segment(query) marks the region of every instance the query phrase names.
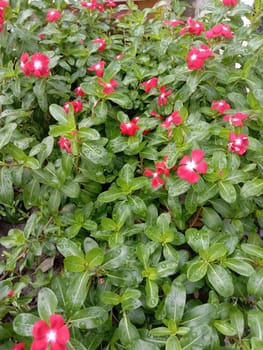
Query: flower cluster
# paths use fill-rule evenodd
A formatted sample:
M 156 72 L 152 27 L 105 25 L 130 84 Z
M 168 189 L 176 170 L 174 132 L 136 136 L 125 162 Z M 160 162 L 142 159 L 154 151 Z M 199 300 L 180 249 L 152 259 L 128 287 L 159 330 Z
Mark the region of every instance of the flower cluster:
M 117 6 L 117 4 L 112 0 L 106 0 L 106 2 L 105 4 L 99 3 L 95 0 L 90 1 L 92 2 L 85 1 L 81 1 L 80 4 L 80 5 L 89 10 L 96 10 L 96 8 L 99 12 L 103 12 L 104 10 L 104 6 L 113 8 Z
M 194 20 L 190 17 L 187 18 L 187 23 L 186 27 L 181 30 L 179 34 L 182 35 L 186 34 L 187 33 L 198 36 L 199 35 L 205 30 L 203 25 L 202 22 Z
M 231 31 L 229 26 L 225 24 L 220 24 L 222 23 L 218 24 L 213 27 L 205 33 L 206 38 L 209 39 L 217 37 L 220 37 L 233 38 L 233 34 Z
M 1 33 L 3 29 L 4 19 L 4 8 L 8 7 L 9 5 L 9 3 L 5 1 L 0 1 L 0 31 Z
M 32 76 L 39 77 L 45 77 L 49 76 L 50 72 L 49 67 L 50 60 L 49 57 L 42 53 L 37 52 L 33 54 L 30 59 L 28 52 L 27 54 L 26 52 L 21 55 L 20 62 L 20 67 L 23 73 L 27 76 L 34 75 Z
M 188 68 L 189 69 L 191 70 L 198 69 L 202 68 L 206 60 L 211 57 L 214 57 L 214 55 L 212 51 L 206 45 L 202 44 L 201 43 L 200 48 L 193 47 L 189 52 L 186 57 Z

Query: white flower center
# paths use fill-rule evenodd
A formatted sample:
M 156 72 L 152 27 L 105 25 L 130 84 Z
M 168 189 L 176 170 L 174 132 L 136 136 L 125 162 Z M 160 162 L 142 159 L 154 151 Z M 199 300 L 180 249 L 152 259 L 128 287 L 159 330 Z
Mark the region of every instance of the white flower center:
M 190 170 L 194 170 L 196 167 L 196 163 L 194 161 L 190 161 L 186 163 L 186 167 Z
M 242 144 L 242 140 L 240 139 L 236 139 L 235 142 L 236 145 L 241 145 Z
M 195 54 L 194 53 L 191 57 L 192 62 L 193 61 L 197 59 L 197 55 Z
M 47 333 L 46 338 L 47 336 L 47 341 L 50 342 L 54 342 L 56 341 L 56 337 L 57 335 L 55 331 L 51 330 Z
M 36 61 L 34 61 L 34 68 L 37 69 L 41 69 L 42 67 L 42 62 L 38 60 Z

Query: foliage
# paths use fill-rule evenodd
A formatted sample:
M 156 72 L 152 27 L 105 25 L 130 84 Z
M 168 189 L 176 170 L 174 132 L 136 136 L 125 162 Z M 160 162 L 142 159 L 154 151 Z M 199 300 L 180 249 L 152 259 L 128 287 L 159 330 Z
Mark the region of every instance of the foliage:
M 153 9 L 139 10 L 133 2 L 116 6 L 111 0 L 104 3 L 55 0 L 12 0 L 2 11 L 4 22 L 0 35 L 1 117 L 0 141 L 1 163 L 0 212 L 2 221 L 10 222 L 15 226 L 0 241 L 3 248 L 0 289 L 1 306 L 0 349 L 11 349 L 15 343 L 23 344 L 13 349 L 30 349 L 38 324 L 47 329 L 50 316 L 61 315 L 70 333 L 67 350 L 121 349 L 146 350 L 263 349 L 263 245 L 260 235 L 263 219 L 263 105 L 262 101 L 263 85 L 263 36 L 257 29 L 260 23 L 261 2 L 256 0 L 255 11 L 243 4 L 225 6 L 218 0 L 209 2 L 200 21 L 203 27 L 197 30 L 195 21 L 183 16 L 184 7 L 174 0 L 169 10 L 158 5 Z M 251 20 L 250 27 L 242 25 L 244 15 Z M 59 318 L 67 338 L 68 334 Z

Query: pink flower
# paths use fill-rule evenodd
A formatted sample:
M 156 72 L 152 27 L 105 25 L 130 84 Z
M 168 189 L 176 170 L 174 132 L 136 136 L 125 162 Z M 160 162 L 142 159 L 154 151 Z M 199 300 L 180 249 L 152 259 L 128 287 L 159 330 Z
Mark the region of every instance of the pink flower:
M 169 128 L 173 125 L 177 125 L 181 123 L 183 119 L 182 118 L 179 113 L 179 111 L 173 111 L 171 115 L 167 117 L 163 123 L 160 125 L 167 128 Z
M 155 88 L 157 85 L 158 78 L 156 77 L 154 77 L 150 79 L 142 83 L 141 82 L 141 87 L 142 85 L 145 89 L 145 92 L 148 93 L 152 90 L 151 89 Z
M 104 87 L 103 92 L 106 94 L 110 94 L 115 90 L 114 88 L 119 85 L 118 84 L 116 80 L 112 79 L 108 82 L 105 82 L 101 80 L 98 80 L 99 85 L 103 86 Z
M 164 160 L 160 162 L 156 162 L 155 165 L 156 171 L 160 173 L 164 174 L 165 177 L 168 177 L 170 173 L 170 169 L 166 167 L 166 161 Z
M 171 95 L 172 94 L 172 90 L 167 90 L 166 92 L 166 88 L 165 86 L 161 86 L 159 89 L 161 93 L 158 97 L 158 106 L 163 106 L 161 105 L 167 104 L 168 100 L 167 97 Z
M 129 122 L 124 122 L 120 124 L 120 128 L 121 132 L 123 135 L 134 136 L 139 129 L 140 129 L 136 122 L 138 122 L 140 118 L 139 117 L 135 117 Z
M 235 6 L 238 2 L 238 0 L 222 0 L 222 3 L 226 6 Z
M 243 155 L 246 151 L 249 143 L 248 139 L 248 135 L 244 134 L 240 134 L 230 133 L 230 137 L 228 147 L 229 151 L 232 152 L 236 153 L 240 155 Z
M 216 110 L 218 112 L 222 114 L 227 110 L 231 108 L 229 104 L 224 100 L 220 100 L 220 101 L 213 100 L 212 103 L 211 108 L 212 110 Z
M 40 40 L 44 40 L 45 38 L 45 34 L 41 33 L 38 35 L 39 39 Z
M 165 20 L 164 19 L 163 24 L 172 26 L 173 27 L 177 26 L 181 24 L 184 24 L 184 21 L 180 20 L 172 19 L 170 20 Z
M 2 9 L 9 6 L 9 3 L 5 1 L 0 1 L 0 9 Z
M 8 7 L 9 5 L 9 3 L 5 1 L 0 1 L 0 32 L 4 31 L 3 30 L 4 18 L 4 8 Z
M 62 137 L 61 136 L 58 142 L 59 145 L 61 149 L 65 149 L 67 153 L 71 154 L 72 153 L 71 146 L 71 142 L 68 138 Z
M 24 350 L 24 349 L 26 345 L 26 343 L 19 343 L 15 345 L 12 347 L 12 350 Z
M 158 114 L 157 112 L 153 111 L 149 114 L 155 118 L 159 119 L 163 119 L 164 117 Z
M 75 88 L 74 93 L 75 91 L 75 96 L 78 97 L 84 97 L 85 96 L 85 92 L 81 89 L 82 88 L 78 86 L 78 87 Z
M 199 174 L 203 174 L 206 173 L 207 169 L 207 163 L 203 160 L 204 156 L 204 152 L 201 150 L 196 149 L 192 151 L 192 158 L 191 160 L 188 156 L 184 156 L 179 163 L 179 166 L 177 170 L 177 173 L 179 177 L 184 179 L 188 182 L 191 183 L 196 183 L 199 179 Z
M 68 327 L 64 323 L 62 316 L 54 314 L 50 316 L 50 320 L 49 324 L 42 320 L 37 321 L 34 325 L 32 331 L 34 339 L 32 345 L 31 350 L 46 350 L 49 344 L 52 350 L 66 350 L 66 344 L 70 337 Z
M 14 290 L 10 290 L 7 295 L 8 298 L 11 298 L 14 294 Z
M 231 31 L 229 26 L 225 24 L 217 24 L 205 33 L 206 38 L 210 39 L 211 38 L 218 37 L 223 36 L 221 37 L 233 38 L 233 34 Z
M 104 73 L 104 67 L 106 63 L 106 62 L 102 60 L 103 61 L 100 61 L 94 64 L 90 67 L 87 69 L 90 71 L 95 71 L 97 76 L 100 77 L 102 77 Z
M 159 170 L 154 171 L 150 170 L 152 169 L 146 168 L 144 174 L 144 175 L 148 177 L 152 177 L 152 181 L 151 183 L 153 188 L 155 188 L 162 184 L 162 187 L 165 183 L 165 181 L 159 176 L 164 173 L 163 172 L 163 171 L 159 169 Z
M 190 17 L 188 17 L 187 20 L 187 26 L 181 30 L 179 34 L 182 35 L 186 34 L 187 33 L 195 35 L 200 35 L 205 30 L 203 24 L 199 21 L 194 20 Z
M 88 9 L 92 10 L 96 9 L 97 4 L 96 0 L 92 0 L 91 2 L 86 1 L 82 1 L 81 0 L 80 5 L 87 8 Z
M 105 6 L 108 7 L 112 7 L 112 8 L 117 6 L 117 4 L 112 0 L 106 0 Z
M 229 121 L 230 125 L 237 126 L 242 126 L 244 125 L 242 121 L 242 120 L 246 119 L 249 115 L 250 114 L 239 113 L 235 113 L 237 114 L 229 115 L 225 115 L 223 118 L 224 121 Z
M 69 106 L 72 105 L 73 107 L 74 114 L 75 113 L 77 113 L 82 111 L 83 106 L 81 101 L 79 100 L 74 100 L 76 101 L 66 102 L 64 104 L 64 109 L 66 113 L 69 113 Z
M 106 46 L 106 41 L 104 39 L 100 38 L 97 38 L 91 41 L 95 44 L 96 44 L 100 45 L 98 46 L 98 50 L 99 52 L 103 52 L 105 50 Z
M 55 9 L 52 9 L 48 10 L 48 11 L 46 15 L 46 20 L 49 22 L 54 22 L 60 19 L 61 18 L 61 14 L 60 11 L 59 11 Z
M 118 60 L 123 58 L 125 56 L 123 55 L 125 54 L 121 53 L 115 56 L 117 57 L 114 57 Z
M 20 67 L 24 74 L 28 76 L 32 75 L 36 77 L 45 77 L 49 75 L 50 74 L 49 65 L 49 61 L 50 63 L 49 57 L 41 53 L 37 52 L 32 55 L 31 60 L 29 60 L 29 56 L 28 53 L 22 53 L 20 61 Z
M 203 66 L 206 60 L 210 57 L 214 57 L 214 56 L 213 52 L 206 46 L 207 45 L 201 44 L 199 49 L 195 47 L 192 48 L 187 55 L 186 59 L 188 67 L 188 69 L 192 70 L 197 69 L 201 69 Z

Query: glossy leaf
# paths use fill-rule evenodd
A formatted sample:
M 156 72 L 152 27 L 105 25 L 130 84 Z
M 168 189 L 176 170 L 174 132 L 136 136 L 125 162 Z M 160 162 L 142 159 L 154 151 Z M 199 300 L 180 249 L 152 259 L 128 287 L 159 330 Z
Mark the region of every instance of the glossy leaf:
M 77 311 L 71 318 L 71 321 L 73 325 L 74 326 L 81 329 L 91 329 L 96 328 L 100 326 L 106 322 L 108 318 L 108 313 L 102 308 L 97 306 L 93 306 L 88 308 Z
M 53 314 L 55 314 L 58 302 L 56 296 L 52 290 L 48 288 L 43 288 L 39 291 L 38 296 L 37 303 L 38 313 L 41 319 L 46 320 L 44 321 L 49 322 L 49 317 Z
M 207 275 L 209 281 L 213 287 L 220 295 L 224 297 L 228 297 L 232 295 L 234 291 L 234 287 L 231 275 L 221 266 L 219 265 L 209 265 Z

